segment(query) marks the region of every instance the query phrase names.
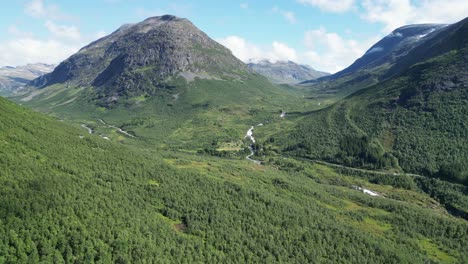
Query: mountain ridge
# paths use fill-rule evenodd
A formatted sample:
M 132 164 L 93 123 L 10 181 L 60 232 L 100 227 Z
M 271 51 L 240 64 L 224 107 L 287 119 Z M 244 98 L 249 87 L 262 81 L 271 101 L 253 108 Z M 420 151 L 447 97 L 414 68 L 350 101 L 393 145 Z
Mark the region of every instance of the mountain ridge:
M 55 65 L 40 63 L 33 63 L 35 64 L 30 64 L 13 67 L 11 66 L 0 67 L 0 93 L 7 96 L 16 94 L 25 86 L 31 81 L 44 74 L 51 72 L 55 67 Z
M 364 55 L 359 58 L 349 66 L 342 70 L 334 74 L 316 80 L 314 81 L 331 80 L 336 79 L 364 69 L 378 67 L 388 63 L 393 63 L 400 57 L 405 56 L 408 52 L 438 33 L 444 28 L 448 26 L 447 24 L 413 24 L 400 27 L 394 30 L 369 48 Z M 309 82 L 307 81 L 302 83 L 305 84 Z
M 249 68 L 258 73 L 263 75 L 268 78 L 271 82 L 281 84 L 295 84 L 307 80 L 319 78 L 323 76 L 329 75 L 329 73 L 318 71 L 307 65 L 300 64 L 290 61 L 278 61 L 272 62 L 268 60 L 261 60 L 257 62 L 250 62 L 247 64 Z

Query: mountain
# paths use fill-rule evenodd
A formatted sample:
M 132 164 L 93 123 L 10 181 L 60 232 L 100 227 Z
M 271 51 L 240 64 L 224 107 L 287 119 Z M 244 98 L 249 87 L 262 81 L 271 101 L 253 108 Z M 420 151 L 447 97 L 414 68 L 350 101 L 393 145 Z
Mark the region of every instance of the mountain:
M 16 93 L 20 89 L 26 85 L 32 80 L 42 75 L 50 72 L 54 69 L 55 65 L 51 65 L 40 63 L 35 64 L 30 64 L 22 66 L 13 67 L 7 66 L 0 68 L 0 94 L 7 95 L 12 95 Z
M 248 67 L 254 71 L 264 76 L 274 83 L 283 84 L 294 84 L 308 80 L 310 80 L 329 75 L 328 73 L 317 71 L 311 67 L 307 65 L 302 65 L 295 63 L 291 61 L 283 61 L 271 62 L 267 60 L 262 60 L 257 63 L 248 63 Z
M 467 127 L 468 113 L 466 105 L 468 101 L 468 18 L 459 22 L 435 31 L 426 37 L 428 39 L 395 60 L 386 72 L 386 78 L 360 90 L 335 104 L 318 112 L 313 112 L 302 119 L 293 134 L 283 141 L 284 150 L 291 154 L 316 159 L 320 159 L 356 167 L 379 168 L 416 173 L 431 177 L 438 177 L 446 180 L 468 185 L 468 156 Z
M 404 71 L 408 65 L 404 67 L 399 63 L 397 67 L 396 62 L 400 62 L 411 56 L 412 51 L 420 49 L 433 39 L 438 34 L 447 34 L 448 25 L 442 24 L 417 24 L 413 25 L 409 25 L 398 28 L 369 48 L 363 56 L 355 61 L 353 64 L 341 71 L 331 75 L 316 79 L 305 81 L 300 84 L 314 91 L 325 95 L 330 94 L 338 94 L 344 96 L 348 95 L 360 89 L 371 86 L 379 81 L 389 77 L 395 70 Z
M 280 117 L 276 113 L 285 107 L 295 107 L 302 108 L 307 103 L 297 92 L 285 90 L 271 83 L 264 77 L 252 71 L 226 48 L 210 38 L 186 19 L 166 15 L 149 18 L 139 23 L 124 25 L 111 34 L 91 43 L 58 65 L 53 72 L 36 79 L 31 83 L 37 87 L 28 94 L 14 99 L 20 103 L 65 118 L 97 127 L 101 125 L 100 119 L 131 132 L 137 137 L 152 140 L 158 145 L 173 148 L 184 146 L 192 151 L 200 151 L 207 148 L 224 149 L 228 146 L 236 146 L 228 149 L 241 150 L 246 143 L 242 141 L 242 137 L 253 122 L 258 123 L 268 117 Z M 114 135 L 114 139 L 131 140 L 130 138 Z
M 409 53 L 413 49 L 417 47 L 439 33 L 448 25 L 442 24 L 416 24 L 401 27 L 393 31 L 388 35 L 368 49 L 364 55 L 347 68 L 330 76 L 330 78 L 335 79 L 357 71 L 376 68 L 383 65 L 389 64 L 393 64 Z
M 165 14 L 165 16 L 149 18 L 140 23 L 124 25 L 111 34 L 91 43 L 69 58 L 58 65 L 53 72 L 33 81 L 33 85 L 43 88 L 60 82 L 80 86 L 92 86 L 101 95 L 110 100 L 123 95 L 140 95 L 144 93 L 153 93 L 158 89 L 164 86 L 163 82 L 170 77 L 181 76 L 188 80 L 192 80 L 197 77 L 203 79 L 217 79 L 225 77 L 238 77 L 244 72 L 248 72 L 247 66 L 233 56 L 229 50 L 211 39 L 186 19 Z

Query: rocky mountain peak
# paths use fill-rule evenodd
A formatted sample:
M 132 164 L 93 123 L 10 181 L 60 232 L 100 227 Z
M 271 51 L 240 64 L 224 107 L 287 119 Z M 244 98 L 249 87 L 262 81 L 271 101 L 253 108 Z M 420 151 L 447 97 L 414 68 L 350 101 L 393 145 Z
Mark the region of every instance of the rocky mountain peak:
M 188 72 L 192 76 L 199 73 L 207 78 L 218 78 L 224 75 L 232 75 L 241 72 L 249 71 L 245 64 L 233 56 L 229 50 L 212 39 L 186 19 L 170 15 L 151 17 L 139 23 L 124 25 L 109 35 L 95 41 L 84 47 L 80 51 L 61 63 L 53 72 L 34 81 L 33 85 L 43 87 L 58 83 L 70 83 L 81 86 L 92 86 L 99 92 L 110 96 L 116 94 L 137 94 L 143 91 L 156 90 L 168 77 L 181 76 Z

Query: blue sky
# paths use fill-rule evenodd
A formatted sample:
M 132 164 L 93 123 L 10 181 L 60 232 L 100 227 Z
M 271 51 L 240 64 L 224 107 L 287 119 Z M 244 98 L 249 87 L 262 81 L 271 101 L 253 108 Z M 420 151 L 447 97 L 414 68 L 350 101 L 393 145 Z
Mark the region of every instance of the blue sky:
M 397 27 L 414 23 L 452 23 L 462 19 L 468 14 L 468 2 L 457 0 L 362 0 L 323 0 L 235 1 L 209 0 L 201 1 L 165 0 L 83 0 L 79 1 L 51 0 L 19 0 L 3 2 L 0 20 L 0 66 L 11 65 L 15 66 L 34 62 L 57 63 L 66 58 L 91 41 L 110 33 L 123 24 L 138 22 L 148 17 L 169 14 L 187 18 L 214 39 L 231 49 L 236 56 L 245 61 L 262 59 L 277 60 L 289 60 L 310 65 L 319 70 L 335 72 L 346 67 L 363 54 L 374 43 Z

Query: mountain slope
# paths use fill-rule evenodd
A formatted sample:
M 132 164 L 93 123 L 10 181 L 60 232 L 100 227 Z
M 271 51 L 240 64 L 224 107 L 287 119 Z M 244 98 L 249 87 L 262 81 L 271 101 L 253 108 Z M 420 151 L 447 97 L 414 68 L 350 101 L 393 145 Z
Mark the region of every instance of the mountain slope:
M 417 24 L 400 27 L 369 48 L 365 54 L 351 65 L 343 70 L 334 74 L 317 79 L 303 82 L 301 85 L 309 89 L 315 93 L 326 97 L 330 95 L 338 95 L 343 97 L 359 90 L 370 86 L 391 76 L 397 72 L 402 72 L 413 63 L 404 65 L 400 63 L 413 57 L 413 53 L 420 49 L 425 47 L 427 43 L 433 42 L 434 36 L 446 36 L 455 25 L 431 24 Z
M 12 67 L 0 67 L 0 94 L 5 95 L 13 95 L 19 90 L 26 85 L 32 80 L 42 75 L 50 72 L 54 69 L 55 65 L 50 65 L 40 63 L 36 64 L 29 64 L 24 66 Z
M 446 214 L 435 201 L 418 192 L 375 184 L 337 172 L 328 167 L 303 163 L 305 170 L 292 170 L 291 164 L 280 168 L 265 166 L 260 168 L 247 161 L 228 160 L 178 153 L 158 153 L 150 149 L 128 147 L 108 141 L 49 117 L 25 109 L 0 98 L 0 205 L 0 261 L 8 263 L 41 262 L 71 262 L 120 263 L 161 261 L 166 262 L 260 262 L 264 260 L 294 263 L 323 261 L 333 263 L 345 259 L 349 262 L 401 262 L 424 263 L 429 261 L 462 262 L 467 259 L 466 250 L 467 223 Z M 348 187 L 356 184 L 377 190 L 386 197 L 372 197 Z
M 303 81 L 310 80 L 329 75 L 328 73 L 317 71 L 307 65 L 302 65 L 295 63 L 291 61 L 278 61 L 273 63 L 267 60 L 263 60 L 256 63 L 248 63 L 248 67 L 254 71 L 264 76 L 274 83 L 283 84 L 295 84 Z
M 369 69 L 381 66 L 385 64 L 391 64 L 400 60 L 400 58 L 405 56 L 412 50 L 443 30 L 447 25 L 441 24 L 418 24 L 414 25 L 409 25 L 398 28 L 368 49 L 364 55 L 347 68 L 329 77 L 335 79 L 354 72 L 365 69 Z
M 353 166 L 394 169 L 443 178 L 447 180 L 468 184 L 468 141 L 467 126 L 468 114 L 466 106 L 468 102 L 468 43 L 467 38 L 468 20 L 465 20 L 446 28 L 444 35 L 437 35 L 416 50 L 410 51 L 408 55 L 397 60 L 395 65 L 412 63 L 407 69 L 385 80 L 351 95 L 335 105 L 319 112 L 315 112 L 304 118 L 290 141 L 286 151 L 302 156 L 327 160 Z

